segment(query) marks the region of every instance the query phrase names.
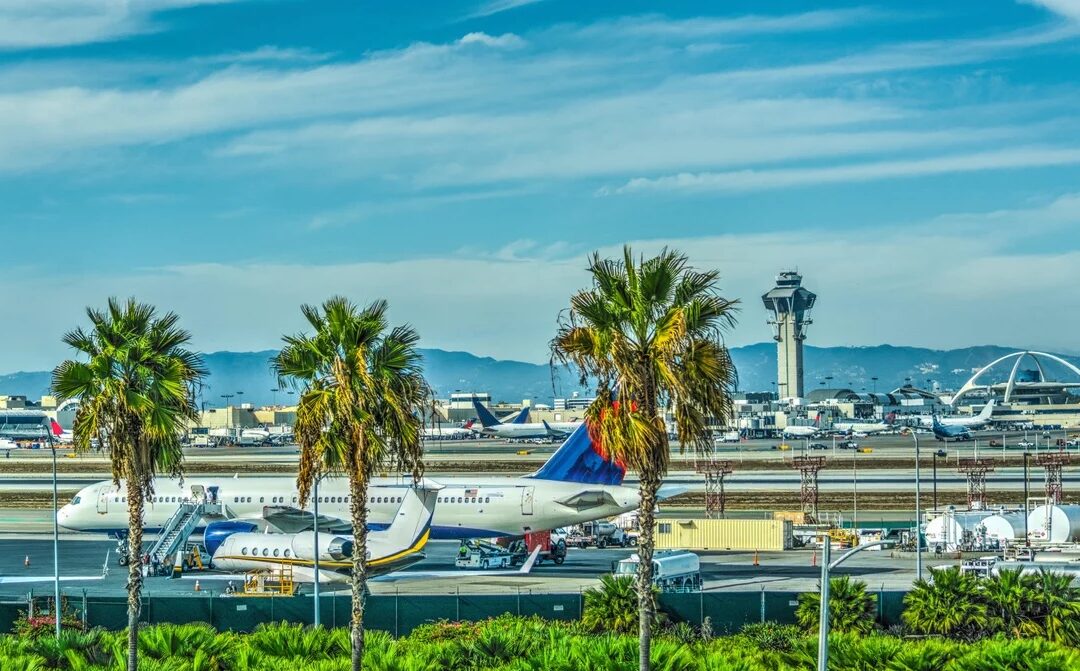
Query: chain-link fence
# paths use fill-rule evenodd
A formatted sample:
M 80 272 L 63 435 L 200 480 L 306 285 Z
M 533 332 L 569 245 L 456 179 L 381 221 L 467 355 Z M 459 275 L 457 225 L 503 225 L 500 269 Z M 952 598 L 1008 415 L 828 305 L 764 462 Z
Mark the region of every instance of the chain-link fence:
M 554 620 L 579 619 L 584 604 L 581 593 L 551 594 L 517 593 L 501 594 L 420 595 L 416 594 L 372 595 L 367 598 L 366 627 L 404 636 L 421 624 L 442 620 L 476 621 L 505 614 L 535 615 Z M 314 622 L 314 600 L 312 595 L 247 597 L 205 591 L 193 595 L 143 596 L 140 620 L 145 623 L 173 623 L 206 622 L 221 630 L 249 631 L 262 623 L 285 621 L 309 624 Z M 704 592 L 660 595 L 660 605 L 672 620 L 699 625 L 708 617 L 716 633 L 739 631 L 745 624 L 764 621 L 793 623 L 798 592 L 758 591 Z M 119 630 L 127 626 L 127 604 L 125 595 L 103 595 L 86 591 L 66 590 L 62 597 L 64 608 L 87 625 Z M 10 631 L 20 612 L 44 614 L 52 611 L 52 594 L 30 592 L 23 598 L 4 597 L 0 602 L 0 632 Z M 324 595 L 319 599 L 320 623 L 327 627 L 344 626 L 349 622 L 351 607 L 349 595 Z M 899 623 L 904 591 L 875 591 L 879 621 L 887 626 Z

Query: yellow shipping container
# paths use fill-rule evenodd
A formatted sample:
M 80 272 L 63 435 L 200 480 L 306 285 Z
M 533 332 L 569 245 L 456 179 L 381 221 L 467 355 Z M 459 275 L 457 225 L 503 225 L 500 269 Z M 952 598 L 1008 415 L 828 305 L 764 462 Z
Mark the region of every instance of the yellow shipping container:
M 664 519 L 657 522 L 655 539 L 657 549 L 760 551 L 779 551 L 791 549 L 793 542 L 792 522 L 787 520 L 720 519 Z

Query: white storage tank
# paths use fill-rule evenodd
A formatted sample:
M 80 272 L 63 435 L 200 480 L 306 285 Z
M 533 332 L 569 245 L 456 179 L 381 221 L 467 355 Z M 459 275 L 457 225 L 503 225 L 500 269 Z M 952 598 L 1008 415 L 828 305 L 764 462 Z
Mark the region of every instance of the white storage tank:
M 1045 505 L 1036 507 L 1029 515 L 1028 520 L 1030 539 L 1035 542 L 1066 543 L 1080 541 L 1080 505 L 1072 504 L 1064 505 Z
M 932 550 L 940 550 L 950 552 L 958 550 L 965 540 L 965 535 L 973 542 L 979 535 L 979 525 L 994 513 L 984 510 L 962 511 L 948 512 L 933 519 L 926 524 L 924 531 L 926 545 Z
M 1024 538 L 1025 516 L 1023 512 L 1004 512 L 987 517 L 981 522 L 985 529 L 986 538 L 990 541 L 1000 544 L 1013 543 Z

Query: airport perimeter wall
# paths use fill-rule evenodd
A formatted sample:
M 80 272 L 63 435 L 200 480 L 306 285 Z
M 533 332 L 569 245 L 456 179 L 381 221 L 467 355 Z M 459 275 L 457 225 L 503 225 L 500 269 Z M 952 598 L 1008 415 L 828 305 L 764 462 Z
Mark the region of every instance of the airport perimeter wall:
M 582 594 L 533 594 L 523 592 L 497 595 L 373 595 L 368 598 L 365 621 L 367 628 L 386 631 L 395 635 L 406 635 L 419 625 L 440 620 L 476 621 L 505 614 L 526 616 L 535 615 L 554 620 L 572 620 L 580 617 L 583 606 Z M 239 597 L 204 592 L 190 595 L 144 597 L 140 621 L 148 623 L 174 623 L 207 622 L 221 630 L 250 631 L 262 623 L 285 621 L 311 624 L 314 618 L 312 597 L 308 595 L 285 597 Z M 672 620 L 699 624 L 708 616 L 715 633 L 736 632 L 745 624 L 769 620 L 793 624 L 798 592 L 733 591 L 660 595 L 660 605 Z M 117 630 L 127 626 L 126 598 L 119 595 L 99 595 L 68 591 L 63 595 L 67 608 L 88 625 Z M 350 615 L 350 600 L 347 596 L 322 596 L 320 600 L 320 622 L 327 627 L 347 626 Z M 905 591 L 878 591 L 877 596 L 878 620 L 886 626 L 899 623 Z M 0 634 L 10 631 L 20 611 L 27 612 L 30 595 L 22 598 L 0 597 Z M 42 591 L 32 596 L 36 614 L 46 614 L 51 607 L 52 597 Z

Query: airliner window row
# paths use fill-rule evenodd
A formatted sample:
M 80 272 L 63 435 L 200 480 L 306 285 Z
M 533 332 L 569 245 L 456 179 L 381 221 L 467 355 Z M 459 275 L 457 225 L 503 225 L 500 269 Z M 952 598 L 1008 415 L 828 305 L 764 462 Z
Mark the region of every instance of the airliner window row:
M 437 497 L 437 503 L 459 503 L 457 504 L 466 503 L 490 503 L 490 497 Z
M 259 552 L 258 548 L 250 548 L 250 556 L 258 556 Z M 270 550 L 264 547 L 261 551 L 262 556 L 266 557 L 270 556 Z M 276 548 L 272 550 L 272 556 L 277 557 L 282 556 L 279 549 Z M 249 555 L 249 549 L 246 547 L 241 548 L 241 554 L 245 556 Z M 290 557 L 290 550 L 285 548 L 283 555 L 286 559 Z
M 349 503 L 351 499 L 349 496 L 339 497 L 318 497 L 318 503 Z M 370 497 L 370 503 L 402 503 L 403 497 Z M 252 497 L 233 497 L 233 503 L 252 503 Z M 271 499 L 271 503 L 286 503 L 287 497 L 282 496 L 280 497 L 276 496 Z M 298 502 L 298 498 L 294 496 L 291 500 L 293 504 Z M 265 497 L 259 497 L 259 503 L 265 503 Z

